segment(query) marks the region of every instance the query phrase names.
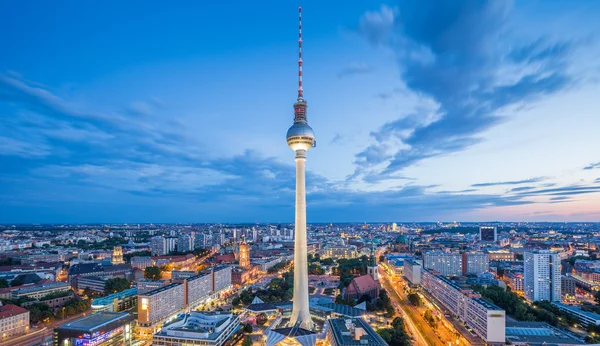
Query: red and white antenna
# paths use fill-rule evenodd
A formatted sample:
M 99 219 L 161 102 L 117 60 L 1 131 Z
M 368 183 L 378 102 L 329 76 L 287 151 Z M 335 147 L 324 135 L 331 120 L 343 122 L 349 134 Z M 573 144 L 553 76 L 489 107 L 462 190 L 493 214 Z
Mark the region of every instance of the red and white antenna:
M 303 98 L 302 76 L 302 62 L 303 64 L 302 57 L 302 8 L 300 7 L 298 8 L 299 18 L 299 38 L 298 42 L 299 46 L 299 50 L 298 71 L 299 75 L 298 86 L 298 100 L 304 99 Z

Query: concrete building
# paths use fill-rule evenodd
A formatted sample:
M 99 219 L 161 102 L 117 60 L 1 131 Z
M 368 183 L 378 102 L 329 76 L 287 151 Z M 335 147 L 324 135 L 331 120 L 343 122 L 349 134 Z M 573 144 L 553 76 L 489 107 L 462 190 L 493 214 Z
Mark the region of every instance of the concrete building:
M 105 277 L 89 276 L 91 277 L 78 277 L 75 282 L 76 282 L 76 289 L 82 292 L 87 289 L 95 292 L 104 293 L 104 289 L 106 282 L 109 279 Z
M 144 256 L 136 256 L 131 258 L 131 265 L 133 268 L 137 268 L 143 270 L 148 267 L 153 266 L 153 262 L 151 258 L 152 257 Z
M 47 284 L 32 286 L 19 288 L 19 289 L 12 291 L 12 299 L 18 299 L 23 297 L 27 297 L 36 299 L 40 299 L 49 294 L 56 293 L 67 292 L 71 290 L 71 286 L 67 283 L 63 282 L 56 282 Z
M 142 334 L 146 335 L 154 332 L 157 327 L 168 318 L 182 311 L 186 306 L 186 296 L 185 285 L 180 283 L 174 283 L 149 292 L 138 295 L 138 323 Z
M 458 276 L 462 275 L 462 255 L 458 253 L 447 253 L 439 251 L 432 251 L 424 254 L 423 257 L 423 268 L 435 270 L 445 276 Z
M 222 265 L 224 266 L 219 266 L 212 268 L 205 272 L 211 273 L 212 277 L 212 289 L 213 293 L 221 291 L 230 288 L 232 284 L 232 268 L 229 266 Z
M 488 343 L 504 343 L 505 339 L 505 311 L 499 307 L 489 302 L 470 289 L 465 289 L 458 286 L 443 276 L 436 272 L 431 270 L 424 270 L 422 274 L 422 287 L 437 300 L 451 313 L 460 319 L 478 335 Z
M 422 267 L 420 263 L 416 261 L 412 260 L 404 260 L 404 275 L 409 282 L 413 285 L 420 285 L 421 283 L 421 273 Z
M 519 292 L 523 292 L 524 288 L 524 282 L 523 273 L 511 273 L 507 275 L 509 279 L 509 284 L 512 291 Z
M 240 330 L 239 317 L 230 313 L 218 312 L 205 312 L 193 311 L 163 327 L 160 332 L 153 335 L 152 344 L 166 346 L 195 345 L 220 346 L 224 345 L 228 340 L 232 344 L 243 335 Z
M 161 236 L 151 237 L 151 251 L 152 255 L 157 256 L 162 256 L 167 254 L 168 253 L 167 248 L 167 243 L 165 238 Z
M 489 250 L 488 253 L 488 257 L 489 261 L 516 261 L 516 254 L 507 250 Z
M 141 294 L 155 290 L 162 287 L 167 286 L 170 282 L 167 280 L 155 280 L 145 279 L 144 279 L 137 280 L 138 293 Z
M 545 250 L 541 250 L 534 252 L 524 252 L 524 294 L 526 299 L 530 301 L 539 301 L 543 300 L 552 301 L 561 301 L 561 272 L 560 257 L 558 253 Z
M 361 318 L 346 319 L 344 318 L 332 318 L 327 320 L 328 326 L 326 337 L 326 344 L 333 346 L 353 346 L 357 345 L 374 346 L 386 346 L 388 345 L 370 325 Z
M 493 226 L 480 226 L 480 241 L 487 242 L 493 242 L 497 241 L 497 227 Z
M 596 326 L 600 325 L 600 315 L 590 312 L 584 311 L 578 307 L 557 302 L 552 302 L 552 305 L 556 306 L 560 310 L 566 313 L 574 316 L 578 319 L 580 324 L 586 327 L 590 324 L 596 325 Z
M 358 254 L 357 247 L 354 245 L 332 245 L 328 246 L 323 250 L 322 255 L 323 258 L 346 259 L 356 258 Z
M 488 272 L 489 268 L 489 259 L 488 254 L 480 253 L 466 252 L 462 252 L 462 275 L 476 275 Z
M 187 234 L 182 234 L 184 235 L 180 235 L 177 239 L 177 251 L 181 252 L 185 252 L 190 251 L 194 249 L 193 239 Z
M 137 304 L 137 299 L 138 289 L 134 287 L 117 293 L 111 294 L 107 296 L 93 299 L 92 302 L 91 307 L 94 312 L 104 311 L 109 312 L 120 312 L 128 309 L 132 307 Z
M 176 250 L 178 242 L 178 238 L 176 237 L 167 237 L 165 238 L 166 254 L 168 254 Z
M 574 300 L 576 297 L 576 280 L 573 276 L 569 275 L 562 275 L 561 278 L 561 292 L 563 300 Z
M 12 304 L 0 305 L 0 342 L 22 334 L 29 330 L 29 326 L 30 312 L 23 308 Z
M 200 303 L 210 295 L 212 291 L 212 277 L 211 273 L 201 273 L 201 274 L 191 277 L 187 279 L 187 303 L 190 307 L 194 307 Z
M 54 329 L 53 346 L 60 346 L 97 345 L 121 345 L 125 346 L 132 345 L 134 340 L 133 331 L 135 324 L 134 316 L 130 314 L 121 312 L 98 312 L 72 321 L 64 324 Z

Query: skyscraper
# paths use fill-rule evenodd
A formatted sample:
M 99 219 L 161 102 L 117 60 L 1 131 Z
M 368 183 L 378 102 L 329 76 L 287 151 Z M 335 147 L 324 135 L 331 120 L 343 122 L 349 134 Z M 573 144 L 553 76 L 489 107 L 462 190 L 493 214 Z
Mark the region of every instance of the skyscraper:
M 497 241 L 497 228 L 493 226 L 480 226 L 480 241 L 486 241 L 493 242 Z
M 530 301 L 539 301 L 543 300 L 552 301 L 561 301 L 561 268 L 560 257 L 558 253 L 553 252 L 546 250 L 541 250 L 533 252 L 524 252 L 524 294 L 526 299 Z
M 303 97 L 302 76 L 302 32 L 301 9 L 299 7 L 299 27 L 298 94 L 297 100 L 294 106 L 294 122 L 287 132 L 287 143 L 295 153 L 296 177 L 295 227 L 294 266 L 294 290 L 292 314 L 290 320 L 290 326 L 298 326 L 302 328 L 311 330 L 313 326 L 309 309 L 307 250 L 306 211 L 305 172 L 306 152 L 315 145 L 314 132 L 307 122 L 306 114 L 307 102 Z

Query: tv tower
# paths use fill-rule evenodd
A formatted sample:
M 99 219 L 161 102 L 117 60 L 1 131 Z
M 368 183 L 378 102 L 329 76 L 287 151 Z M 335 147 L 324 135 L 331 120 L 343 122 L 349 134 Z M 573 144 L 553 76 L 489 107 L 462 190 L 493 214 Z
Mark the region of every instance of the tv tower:
M 307 122 L 306 115 L 307 102 L 303 97 L 302 72 L 302 10 L 299 6 L 299 37 L 298 41 L 299 49 L 298 72 L 298 96 L 294 108 L 294 122 L 287 132 L 287 142 L 291 149 L 295 151 L 296 175 L 295 229 L 294 266 L 294 285 L 293 308 L 289 326 L 295 326 L 309 330 L 313 330 L 313 322 L 310 317 L 308 287 L 307 241 L 306 220 L 306 205 L 305 172 L 306 152 L 315 145 L 314 132 Z

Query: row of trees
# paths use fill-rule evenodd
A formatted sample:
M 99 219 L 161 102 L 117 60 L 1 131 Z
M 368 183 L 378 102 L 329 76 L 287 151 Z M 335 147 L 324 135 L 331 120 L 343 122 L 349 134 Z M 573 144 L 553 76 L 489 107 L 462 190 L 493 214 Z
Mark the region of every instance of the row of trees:
M 270 274 L 272 274 L 277 273 L 282 270 L 286 268 L 290 263 L 289 261 L 284 261 L 286 262 L 281 262 L 273 266 L 266 271 Z
M 131 288 L 131 282 L 123 278 L 115 277 L 117 278 L 112 278 L 107 280 L 105 283 L 104 289 L 104 293 L 107 295 L 120 292 L 125 290 Z
M 253 292 L 251 287 L 241 292 L 239 296 L 234 298 L 231 303 L 235 306 L 244 305 L 249 305 L 256 295 L 265 302 L 271 302 L 291 300 L 293 296 L 293 272 L 285 272 L 282 278 L 275 278 L 271 280 L 266 289 L 260 290 Z
M 577 319 L 570 315 L 561 312 L 549 302 L 545 301 L 537 302 L 533 303 L 533 306 L 525 303 L 524 300 L 515 293 L 509 290 L 504 290 L 497 286 L 490 286 L 486 288 L 475 284 L 472 288 L 488 300 L 492 302 L 505 310 L 507 314 L 521 321 L 535 321 L 546 322 L 554 326 L 565 326 L 577 323 Z
M 36 303 L 29 305 L 26 307 L 30 312 L 30 320 L 32 323 L 47 322 L 54 320 L 56 318 L 64 318 L 75 315 L 90 309 L 91 304 L 91 300 L 80 300 L 76 298 L 72 298 L 66 302 L 62 308 L 61 307 L 55 315 L 47 304 L 40 303 Z

